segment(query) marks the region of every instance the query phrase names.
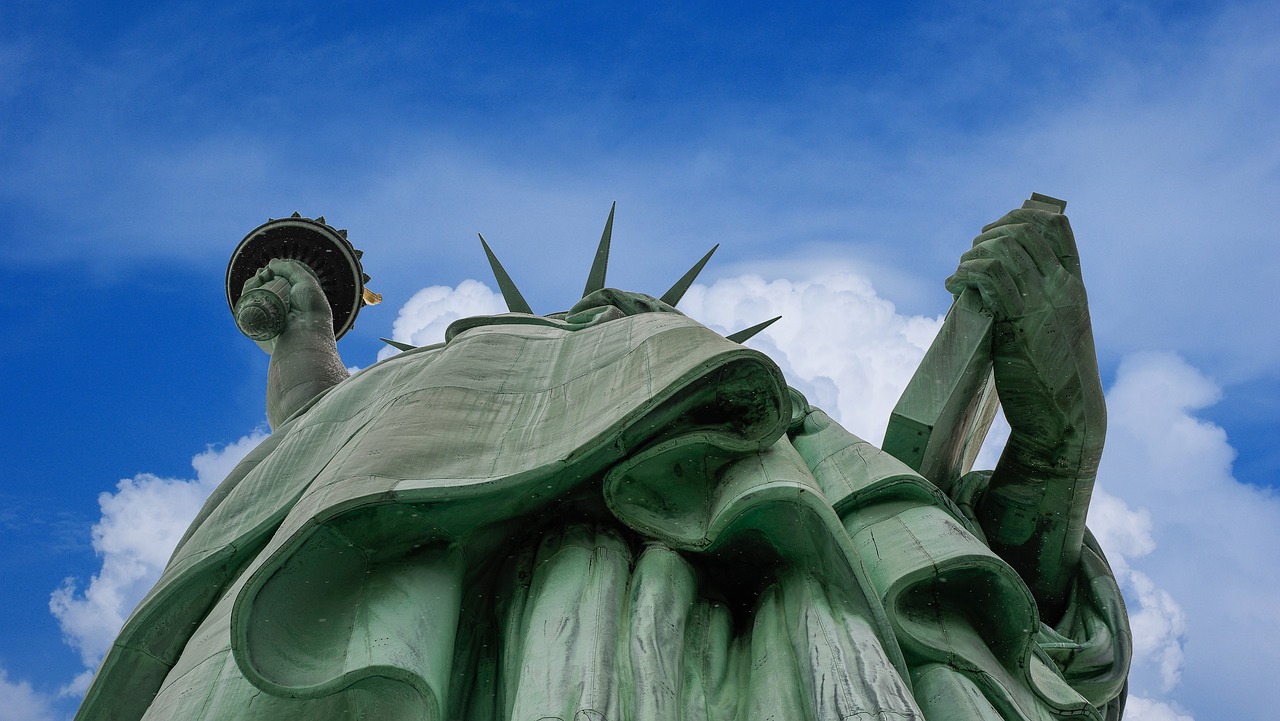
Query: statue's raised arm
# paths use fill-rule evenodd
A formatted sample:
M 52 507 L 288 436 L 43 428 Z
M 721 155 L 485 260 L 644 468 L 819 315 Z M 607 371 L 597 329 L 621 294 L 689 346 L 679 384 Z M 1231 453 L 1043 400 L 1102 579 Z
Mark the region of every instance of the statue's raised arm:
M 1087 300 L 1074 236 L 1065 215 L 1036 209 L 1019 209 L 985 228 L 946 285 L 955 293 L 972 286 L 980 293 L 995 319 L 992 349 L 996 388 L 1012 433 L 977 512 L 993 548 L 1021 573 L 1040 601 L 1042 615 L 1050 619 L 1059 611 L 1067 583 L 1076 571 L 1085 529 L 1085 518 L 1103 447 L 1106 428 L 1104 397 L 1098 370 Z
M 287 282 L 287 310 L 283 330 L 272 339 L 257 342 L 259 346 L 271 355 L 267 382 L 266 403 L 268 422 L 275 428 L 320 393 L 347 378 L 348 374 L 336 348 L 332 311 L 317 277 L 305 264 L 294 260 L 274 259 L 244 283 L 244 293 L 279 278 Z
M 379 303 L 382 297 L 364 286 L 369 279 L 361 263 L 362 252 L 349 243 L 346 230 L 330 227 L 323 217 L 305 218 L 296 212 L 288 218 L 271 219 L 249 232 L 236 248 L 227 267 L 226 284 L 227 300 L 240 330 L 272 356 L 268 374 L 267 416 L 274 429 L 322 394 L 349 376 L 337 352 L 336 343 L 352 326 L 361 307 Z
M 1057 619 L 1078 565 L 1085 531 L 1085 517 L 1105 437 L 1106 415 L 1076 242 L 1060 200 L 1035 195 L 1023 206 L 984 228 L 945 285 L 958 298 L 943 328 L 895 412 L 884 446 L 948 490 L 972 460 L 993 412 L 987 380 L 993 373 L 995 390 L 1013 432 L 975 512 L 993 549 L 1015 568 L 1035 594 L 1043 619 Z

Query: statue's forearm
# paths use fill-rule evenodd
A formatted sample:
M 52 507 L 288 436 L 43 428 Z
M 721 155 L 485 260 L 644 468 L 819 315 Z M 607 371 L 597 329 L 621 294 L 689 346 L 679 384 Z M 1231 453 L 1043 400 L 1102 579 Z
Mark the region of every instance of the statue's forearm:
M 1104 400 L 1086 315 L 1079 337 L 1058 339 L 1058 347 L 1031 357 L 996 359 L 1005 366 L 997 369 L 1011 381 L 1001 385 L 1002 396 L 1024 389 L 1042 400 L 1037 404 L 1023 404 L 1023 417 L 1011 418 L 1012 433 L 977 512 L 993 549 L 1015 568 L 1035 593 L 1045 619 L 1055 619 L 1061 610 L 1079 562 L 1088 507 L 1102 451 L 1106 420 Z M 1016 327 L 1007 325 L 998 332 L 1018 332 Z M 1036 327 L 1056 324 L 1037 321 Z
M 317 395 L 350 376 L 339 356 L 331 327 L 320 327 L 312 329 L 291 327 L 277 339 L 272 353 L 268 374 L 266 405 L 268 420 L 273 428 L 278 426 Z
M 1046 618 L 1055 618 L 1077 569 L 1082 545 L 1088 507 L 1096 475 L 1097 457 L 1074 443 L 1063 441 L 1060 446 L 1063 467 L 1049 470 L 1038 456 L 1039 451 L 1028 450 L 1023 442 L 1012 437 L 978 509 L 979 517 L 993 549 L 1019 572 L 1039 600 Z

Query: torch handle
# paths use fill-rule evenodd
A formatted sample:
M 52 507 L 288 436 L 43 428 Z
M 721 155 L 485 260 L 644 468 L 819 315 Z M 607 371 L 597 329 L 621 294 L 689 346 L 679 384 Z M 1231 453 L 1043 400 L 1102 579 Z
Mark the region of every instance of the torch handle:
M 255 341 L 261 342 L 270 340 L 278 336 L 284 329 L 290 308 L 289 297 L 291 286 L 287 279 L 278 276 L 260 286 L 244 292 L 236 304 L 235 317 L 238 328 L 247 336 Z

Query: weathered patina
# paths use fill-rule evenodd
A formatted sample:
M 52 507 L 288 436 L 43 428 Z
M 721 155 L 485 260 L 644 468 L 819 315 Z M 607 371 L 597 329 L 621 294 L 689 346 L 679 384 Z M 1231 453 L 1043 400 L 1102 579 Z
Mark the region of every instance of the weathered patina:
M 983 719 L 1120 718 L 1131 645 L 1125 611 L 1111 571 L 1083 524 L 1105 430 L 1105 413 L 1074 239 L 1059 202 L 1038 195 L 979 234 L 946 285 L 958 298 L 942 332 L 900 402 L 882 450 L 850 433 L 792 389 L 769 357 L 703 327 L 674 308 L 705 259 L 660 299 L 604 287 L 612 212 L 582 300 L 565 314 L 535 315 L 485 244 L 513 313 L 458 320 L 442 344 L 407 350 L 349 377 L 336 351 L 332 311 L 316 278 L 295 261 L 273 260 L 242 289 L 284 279 L 289 309 L 283 333 L 260 343 L 271 353 L 267 405 L 274 431 L 215 491 L 181 541 L 160 581 L 129 619 L 87 693 L 78 719 L 402 719 L 531 720 Z M 1014 432 L 994 473 L 968 471 L 999 397 Z

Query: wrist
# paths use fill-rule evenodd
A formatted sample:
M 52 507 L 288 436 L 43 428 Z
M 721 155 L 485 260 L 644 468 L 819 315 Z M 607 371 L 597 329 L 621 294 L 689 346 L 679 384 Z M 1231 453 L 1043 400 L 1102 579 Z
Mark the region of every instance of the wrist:
M 1095 476 L 1101 457 L 1102 447 L 1100 434 L 1081 432 L 1076 424 L 1064 424 L 1058 432 L 1050 435 L 1012 430 L 998 465 L 999 483 L 1022 482 L 1040 483 L 1063 479 Z
M 325 320 L 323 323 L 292 323 L 276 340 L 269 365 L 266 403 L 269 422 L 274 428 L 321 393 L 349 376 L 337 350 L 331 325 Z

